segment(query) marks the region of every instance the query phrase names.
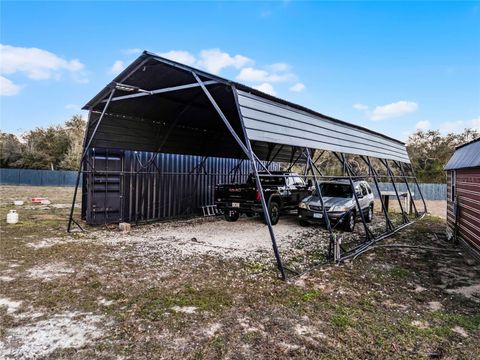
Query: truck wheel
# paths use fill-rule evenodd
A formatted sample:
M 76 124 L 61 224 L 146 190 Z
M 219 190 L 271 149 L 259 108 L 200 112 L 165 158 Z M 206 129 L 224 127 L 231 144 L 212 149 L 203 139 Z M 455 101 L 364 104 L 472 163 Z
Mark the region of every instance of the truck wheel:
M 238 211 L 232 210 L 227 210 L 224 215 L 226 221 L 233 222 L 234 222 L 238 220 L 240 215 Z
M 355 213 L 354 211 L 350 211 L 346 218 L 344 225 L 344 229 L 349 232 L 353 232 L 355 227 Z
M 271 201 L 269 205 L 269 210 L 271 222 L 272 225 L 276 225 L 278 223 L 280 215 L 280 208 L 277 202 Z M 265 218 L 265 214 L 264 216 L 264 220 L 265 224 L 267 224 L 267 220 Z
M 371 223 L 373 219 L 374 214 L 373 213 L 373 205 L 372 203 L 369 207 L 367 214 L 365 218 L 365 220 L 367 223 Z

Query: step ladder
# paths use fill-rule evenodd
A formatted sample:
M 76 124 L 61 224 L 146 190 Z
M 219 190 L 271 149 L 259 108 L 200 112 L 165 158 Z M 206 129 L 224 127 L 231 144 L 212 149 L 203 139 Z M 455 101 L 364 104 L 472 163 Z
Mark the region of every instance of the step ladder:
M 202 208 L 203 216 L 206 217 L 221 215 L 224 213 L 222 211 L 218 209 L 216 205 L 206 205 L 201 207 Z

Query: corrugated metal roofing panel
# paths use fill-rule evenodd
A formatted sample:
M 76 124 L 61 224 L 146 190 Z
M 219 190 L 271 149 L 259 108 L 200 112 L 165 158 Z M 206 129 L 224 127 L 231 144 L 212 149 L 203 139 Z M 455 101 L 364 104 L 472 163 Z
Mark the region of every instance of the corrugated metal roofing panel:
M 379 135 L 332 121 L 327 118 L 306 113 L 298 109 L 292 108 L 237 89 L 240 108 L 248 136 L 251 140 L 313 148 L 375 157 L 396 160 L 408 163 L 410 162 L 404 145 Z
M 256 155 L 263 160 L 268 160 L 273 153 L 277 154 L 275 161 L 294 161 L 292 157 L 299 148 L 306 147 L 396 160 L 409 163 L 404 143 L 369 129 L 342 121 L 248 87 L 164 58 L 145 52 L 85 106 L 91 111 L 89 137 L 95 128 L 94 124 L 105 107 L 105 100 L 116 82 L 141 89 L 146 92 L 130 94 L 121 88 L 115 91 L 114 101 L 109 104 L 108 109 L 91 143 L 91 147 L 106 147 L 145 151 L 159 151 L 172 153 L 237 158 L 245 157 L 200 87 L 194 85 L 193 71 L 204 81 L 212 80 L 217 83 L 207 85 L 209 92 L 225 115 L 237 136 L 243 139 L 243 133 L 238 111 L 232 91 L 239 93 L 240 110 Z M 147 91 L 169 88 L 173 86 L 189 86 L 179 91 L 152 94 Z M 278 144 L 286 145 L 280 150 Z M 126 95 L 135 97 L 126 99 Z M 158 150 L 159 144 L 164 145 Z
M 470 143 L 458 147 L 448 162 L 444 169 L 445 170 L 451 170 L 465 168 L 480 167 L 480 138 Z

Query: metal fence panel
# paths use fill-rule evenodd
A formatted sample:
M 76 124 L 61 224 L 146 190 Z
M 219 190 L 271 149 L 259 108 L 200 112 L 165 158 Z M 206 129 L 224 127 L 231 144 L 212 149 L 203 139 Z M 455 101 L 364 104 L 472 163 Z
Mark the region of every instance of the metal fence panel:
M 27 169 L 20 169 L 0 168 L 0 185 L 7 185 L 53 186 L 75 186 L 76 176 L 76 171 L 58 171 Z M 156 163 L 163 169 L 169 169 L 168 171 L 187 172 L 194 167 L 201 157 L 160 154 L 159 159 Z M 232 159 L 210 158 L 205 166 L 209 172 L 218 174 L 217 180 L 220 182 L 228 182 L 231 180 L 228 174 L 232 167 L 236 165 L 238 160 Z M 423 195 L 426 200 L 447 200 L 447 185 L 430 183 L 426 184 L 419 184 Z M 198 181 L 197 187 L 204 189 L 209 189 L 209 191 L 196 194 L 196 202 L 206 202 L 212 190 L 215 185 L 213 179 L 208 179 L 202 175 Z M 151 174 L 149 179 L 151 188 L 150 196 L 158 203 L 160 194 L 168 190 L 163 182 L 158 180 L 165 180 Z M 189 176 L 181 179 L 182 193 L 194 187 L 194 176 Z M 250 171 L 249 164 L 246 160 L 240 168 L 239 173 L 244 175 L 238 176 L 236 180 L 241 182 L 243 176 Z M 161 217 L 166 217 L 165 209 L 152 208 L 150 211 L 156 218 L 159 212 L 162 213 Z M 379 183 L 381 190 L 389 191 L 393 191 L 393 187 L 391 183 Z M 406 185 L 402 183 L 397 183 L 398 191 L 406 191 Z M 410 184 L 413 193 L 417 193 L 416 185 Z M 370 184 L 376 196 L 378 196 L 374 184 Z M 124 169 L 127 171 L 134 171 L 133 162 L 130 169 Z M 172 156 L 177 156 L 176 160 L 172 160 Z M 140 154 L 150 154 L 148 153 L 137 153 Z M 128 188 L 124 190 L 128 193 Z M 220 171 L 223 170 L 228 169 L 228 171 Z
M 77 171 L 56 171 L 32 169 L 22 169 L 0 168 L 0 184 L 5 185 L 19 185 L 42 186 L 75 186 Z
M 423 183 L 419 184 L 422 194 L 425 200 L 447 200 L 447 184 Z M 379 183 L 380 191 L 394 191 L 392 183 Z M 409 183 L 409 186 L 412 192 L 415 199 L 420 199 L 417 187 L 413 183 Z M 407 188 L 405 183 L 396 182 L 397 190 L 401 192 L 407 192 Z M 378 196 L 376 189 L 373 183 L 370 185 L 376 197 Z

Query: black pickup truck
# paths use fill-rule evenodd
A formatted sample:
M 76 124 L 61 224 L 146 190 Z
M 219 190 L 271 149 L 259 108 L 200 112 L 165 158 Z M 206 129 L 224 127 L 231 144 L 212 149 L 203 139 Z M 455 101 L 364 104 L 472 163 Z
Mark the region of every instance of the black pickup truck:
M 281 212 L 285 210 L 296 210 L 301 200 L 311 194 L 311 185 L 306 183 L 297 173 L 274 171 L 269 174 L 266 172 L 259 172 L 261 182 L 267 204 L 270 214 L 272 226 L 278 222 Z M 218 209 L 223 210 L 226 221 L 236 221 L 242 213 L 252 217 L 256 214 L 264 215 L 261 203 L 260 193 L 257 189 L 254 175 L 250 174 L 245 184 L 220 184 L 215 187 L 215 203 Z

